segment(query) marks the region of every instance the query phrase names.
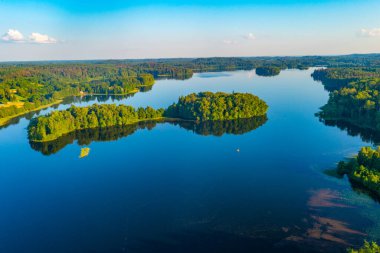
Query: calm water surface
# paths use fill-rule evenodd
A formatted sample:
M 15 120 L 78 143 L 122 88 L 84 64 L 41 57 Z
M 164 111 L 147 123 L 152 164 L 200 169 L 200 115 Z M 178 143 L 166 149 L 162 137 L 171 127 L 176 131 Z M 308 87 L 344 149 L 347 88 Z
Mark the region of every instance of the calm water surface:
M 324 125 L 313 115 L 327 102 L 328 94 L 321 84 L 311 80 L 311 71 L 287 70 L 275 77 L 258 77 L 251 71 L 196 74 L 191 80 L 158 80 L 152 90 L 119 100 L 108 99 L 104 102 L 142 106 L 165 107 L 176 101 L 179 96 L 201 91 L 249 92 L 258 95 L 269 104 L 268 120 L 242 134 L 225 134 L 216 137 L 207 125 L 199 131 L 193 131 L 191 126 L 185 127 L 169 123 L 138 127 L 114 140 L 91 141 L 91 137 L 87 137 L 91 151 L 89 157 L 78 159 L 81 146 L 73 139 L 48 156 L 29 144 L 26 129 L 29 121 L 23 117 L 18 123 L 0 129 L 0 252 L 12 253 L 71 252 L 300 252 L 340 252 L 348 246 L 361 244 L 362 239 L 380 239 L 380 205 L 366 195 L 354 190 L 346 179 L 338 179 L 327 175 L 324 171 L 333 168 L 338 161 L 358 151 L 361 146 L 370 145 L 338 128 Z M 82 106 L 98 102 L 93 100 L 76 98 L 75 104 Z M 60 105 L 57 109 L 64 109 L 70 105 Z M 48 113 L 52 108 L 41 112 Z

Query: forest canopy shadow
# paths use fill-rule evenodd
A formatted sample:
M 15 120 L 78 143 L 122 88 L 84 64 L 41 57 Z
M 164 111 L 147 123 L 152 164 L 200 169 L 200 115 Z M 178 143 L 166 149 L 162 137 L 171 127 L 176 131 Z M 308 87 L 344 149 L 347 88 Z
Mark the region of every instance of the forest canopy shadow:
M 68 145 L 74 143 L 77 139 L 78 145 L 88 145 L 94 141 L 114 141 L 128 136 L 134 134 L 137 130 L 144 129 L 152 130 L 157 124 L 164 123 L 168 123 L 179 126 L 199 135 L 208 136 L 221 136 L 225 134 L 241 135 L 254 130 L 265 124 L 267 120 L 266 115 L 261 117 L 256 117 L 244 119 L 217 121 L 207 121 L 201 122 L 180 120 L 160 121 L 145 121 L 121 127 L 117 126 L 113 127 L 89 129 L 72 132 L 61 137 L 56 140 L 47 142 L 37 142 L 29 141 L 31 148 L 45 155 L 50 155 L 56 153 Z

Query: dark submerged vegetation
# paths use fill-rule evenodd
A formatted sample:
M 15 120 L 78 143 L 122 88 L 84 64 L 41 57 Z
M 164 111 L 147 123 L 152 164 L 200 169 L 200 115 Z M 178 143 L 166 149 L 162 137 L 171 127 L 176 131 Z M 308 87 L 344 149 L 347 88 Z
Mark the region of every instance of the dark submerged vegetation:
M 228 120 L 246 118 L 250 118 L 258 116 L 262 116 L 266 114 L 268 107 L 266 103 L 256 96 L 248 93 L 235 93 L 229 94 L 221 92 L 214 93 L 208 92 L 204 92 L 196 94 L 195 93 L 179 98 L 178 102 L 172 105 L 166 110 L 165 115 L 169 117 L 190 120 L 205 121 Z

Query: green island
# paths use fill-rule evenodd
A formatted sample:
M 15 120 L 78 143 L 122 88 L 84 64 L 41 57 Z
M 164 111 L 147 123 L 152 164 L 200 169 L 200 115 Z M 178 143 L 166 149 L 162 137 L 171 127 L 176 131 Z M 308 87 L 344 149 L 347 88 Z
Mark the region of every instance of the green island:
M 279 67 L 271 66 L 267 66 L 263 67 L 259 67 L 255 70 L 257 75 L 262 76 L 275 76 L 280 74 L 281 70 Z
M 28 133 L 30 141 L 35 142 L 45 142 L 55 140 L 66 134 L 79 130 L 99 128 L 103 129 L 116 126 L 125 126 L 144 121 L 183 120 L 189 120 L 202 122 L 211 121 L 220 121 L 242 119 L 265 116 L 268 108 L 267 104 L 262 100 L 256 96 L 248 93 L 234 93 L 230 94 L 219 92 L 216 93 L 206 92 L 195 94 L 195 93 L 179 98 L 178 102 L 170 106 L 166 109 L 155 109 L 151 107 L 141 108 L 136 109 L 130 106 L 109 104 L 95 105 L 84 107 L 78 107 L 74 106 L 62 111 L 54 111 L 47 115 L 38 117 L 31 120 L 28 129 Z
M 214 93 L 208 92 L 204 92 L 196 94 L 195 93 L 179 98 L 178 102 L 168 107 L 165 112 L 166 117 L 183 119 L 187 120 L 206 121 L 227 120 L 231 120 L 245 118 L 250 118 L 265 115 L 268 108 L 267 104 L 257 96 L 247 93 L 235 93 L 229 94 L 221 92 Z

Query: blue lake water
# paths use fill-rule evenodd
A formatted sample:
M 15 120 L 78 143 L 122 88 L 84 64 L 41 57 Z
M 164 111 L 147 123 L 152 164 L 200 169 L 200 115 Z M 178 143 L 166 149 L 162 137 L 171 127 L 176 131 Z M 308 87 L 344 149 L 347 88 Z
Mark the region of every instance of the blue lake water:
M 217 137 L 206 125 L 200 131 L 170 123 L 159 123 L 152 126 L 138 127 L 114 140 L 110 138 L 96 139 L 86 138 L 86 145 L 81 145 L 73 139 L 47 156 L 30 145 L 26 129 L 29 121 L 25 118 L 0 130 L 0 252 L 12 253 L 69 252 L 299 252 L 344 252 L 345 247 L 362 244 L 363 239 L 380 239 L 380 204 L 368 196 L 353 189 L 347 179 L 339 179 L 328 175 L 323 171 L 333 168 L 338 161 L 355 153 L 364 145 L 371 145 L 339 128 L 323 125 L 314 114 L 327 102 L 328 94 L 320 83 L 313 81 L 310 71 L 287 70 L 275 77 L 260 77 L 249 71 L 195 74 L 190 80 L 159 80 L 150 91 L 138 93 L 131 97 L 122 99 L 109 98 L 101 102 L 141 106 L 166 107 L 177 100 L 179 96 L 201 91 L 248 92 L 257 95 L 268 103 L 269 109 L 266 122 L 240 134 L 227 133 Z M 76 98 L 73 102 L 80 107 L 100 101 Z M 82 159 L 78 158 L 82 146 L 91 147 L 89 156 Z M 68 103 L 39 112 L 45 114 L 52 110 L 68 108 Z

